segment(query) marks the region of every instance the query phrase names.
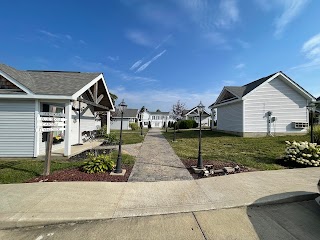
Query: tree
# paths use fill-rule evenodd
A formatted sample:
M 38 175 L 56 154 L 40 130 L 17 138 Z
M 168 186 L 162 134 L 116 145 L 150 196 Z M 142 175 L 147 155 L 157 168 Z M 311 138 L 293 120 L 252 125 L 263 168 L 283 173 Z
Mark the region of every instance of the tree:
M 141 113 L 146 111 L 145 105 L 144 107 L 143 105 L 139 112 Z
M 115 104 L 115 102 L 118 98 L 118 96 L 110 92 L 109 93 L 112 100 L 113 104 Z
M 180 102 L 180 101 L 179 99 L 177 103 L 173 105 L 172 110 L 173 114 L 173 118 L 177 121 L 181 120 L 182 118 L 183 112 L 185 109 L 185 104 Z
M 161 110 L 159 109 L 157 109 L 156 112 L 161 112 Z

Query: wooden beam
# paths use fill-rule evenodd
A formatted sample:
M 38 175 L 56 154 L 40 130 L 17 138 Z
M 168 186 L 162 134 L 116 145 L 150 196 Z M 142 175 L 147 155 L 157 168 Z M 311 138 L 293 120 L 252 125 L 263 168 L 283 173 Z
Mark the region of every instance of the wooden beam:
M 96 103 L 99 104 L 100 103 L 104 96 L 102 93 L 98 98 Z
M 89 87 L 88 91 L 93 101 L 94 101 L 94 96 L 90 88 Z
M 97 103 L 98 88 L 98 83 L 97 81 L 94 85 L 94 102 Z
M 77 99 L 77 100 L 85 103 L 92 106 L 107 110 L 109 110 L 109 108 L 105 106 L 92 102 L 84 99 L 81 99 L 80 97 L 78 98 Z

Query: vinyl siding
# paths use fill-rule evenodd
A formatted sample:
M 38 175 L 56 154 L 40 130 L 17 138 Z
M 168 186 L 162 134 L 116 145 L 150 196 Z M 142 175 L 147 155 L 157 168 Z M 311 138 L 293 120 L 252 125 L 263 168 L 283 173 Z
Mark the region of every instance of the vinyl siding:
M 268 83 L 257 88 L 252 94 L 248 95 L 245 101 L 245 132 L 267 133 L 267 121 L 266 112 L 271 111 L 273 116 L 277 118 L 276 122 L 271 124 L 271 133 L 293 133 L 306 132 L 308 129 L 294 129 L 291 122 L 308 122 L 306 105 L 308 101 L 289 85 L 277 77 Z
M 35 126 L 35 100 L 14 100 L 0 99 L 0 157 L 34 157 L 34 148 Z
M 217 108 L 217 130 L 225 131 L 230 132 L 242 132 L 243 130 L 243 103 L 241 102 L 235 102 L 237 103 L 233 103 L 221 106 Z
M 120 130 L 121 123 L 121 119 L 119 118 L 112 120 L 110 124 L 110 126 L 112 130 Z M 128 118 L 124 118 L 123 121 L 123 130 L 130 130 L 131 128 L 129 127 L 129 123 L 130 123 Z M 134 122 L 134 119 L 132 119 L 132 122 Z

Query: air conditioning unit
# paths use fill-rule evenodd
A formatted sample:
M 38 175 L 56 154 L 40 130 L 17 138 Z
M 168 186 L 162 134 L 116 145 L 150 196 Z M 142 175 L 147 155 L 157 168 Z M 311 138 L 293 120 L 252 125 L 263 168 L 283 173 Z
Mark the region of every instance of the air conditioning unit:
M 309 124 L 306 122 L 292 122 L 294 128 L 298 129 L 307 128 L 309 127 Z

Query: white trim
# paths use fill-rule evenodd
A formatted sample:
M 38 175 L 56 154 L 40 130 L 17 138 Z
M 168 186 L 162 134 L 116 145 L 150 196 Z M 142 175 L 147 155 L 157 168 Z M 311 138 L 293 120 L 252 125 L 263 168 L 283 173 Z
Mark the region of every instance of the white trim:
M 25 93 L 33 95 L 32 91 L 31 91 L 23 85 L 14 79 L 4 72 L 0 70 L 0 75 L 2 75 L 2 76 L 13 84 L 15 85 L 25 92 Z
M 111 125 L 110 116 L 110 111 L 107 111 L 107 117 L 106 115 L 107 119 L 107 134 L 110 134 L 110 123 Z
M 64 156 L 65 156 L 69 157 L 71 154 L 71 123 L 72 119 L 71 115 L 72 113 L 72 102 L 70 101 L 67 103 L 65 103 L 65 107 L 66 123 L 65 132 L 65 136 L 64 143 L 65 141 L 64 148 Z
M 246 129 L 245 114 L 245 101 L 244 99 L 242 103 L 243 107 L 243 120 L 242 118 L 243 123 L 242 121 L 243 129 L 242 127 L 243 133 L 244 133 Z
M 110 101 L 112 107 L 113 108 L 109 110 L 113 112 L 115 111 L 115 108 L 112 101 L 111 97 L 109 93 L 108 86 L 107 88 L 106 82 L 102 73 L 102 81 L 105 87 L 109 101 Z
M 218 108 L 218 107 L 230 104 L 235 103 L 242 101 L 244 101 L 242 99 L 238 99 L 236 100 L 235 100 L 228 102 L 223 103 L 215 105 L 213 105 L 211 109 L 214 108 Z
M 37 98 L 37 100 L 35 100 L 35 124 L 34 135 L 34 157 L 37 157 L 39 155 L 40 141 L 40 133 L 37 131 L 38 127 L 38 120 L 40 116 L 39 111 L 40 113 L 40 102 Z
M 31 94 L 33 95 L 25 94 L 0 94 L 0 98 L 20 99 L 57 99 L 74 100 L 71 96 L 55 95 L 37 95 Z
M 191 114 L 193 112 L 198 108 L 196 107 L 193 108 L 188 112 L 185 114 L 183 115 L 187 117 L 187 115 Z M 204 108 L 204 112 L 208 115 L 210 116 L 210 115 Z

